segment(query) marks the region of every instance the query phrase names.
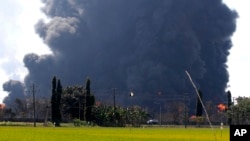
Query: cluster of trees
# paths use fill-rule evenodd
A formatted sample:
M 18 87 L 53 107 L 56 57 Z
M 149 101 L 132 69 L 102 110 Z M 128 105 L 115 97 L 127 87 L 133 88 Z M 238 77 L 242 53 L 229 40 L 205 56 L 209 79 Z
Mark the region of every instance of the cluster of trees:
M 56 77 L 53 77 L 52 82 L 52 90 L 51 103 L 51 107 L 52 123 L 56 124 L 54 125 L 56 126 L 60 126 L 60 123 L 62 120 L 60 106 L 61 108 L 61 102 L 62 88 L 60 80 L 57 81 Z
M 90 79 L 87 79 L 85 89 L 81 86 L 77 86 L 67 87 L 63 90 L 59 79 L 56 88 L 56 77 L 53 77 L 52 82 L 52 87 L 51 106 L 52 122 L 55 123 L 55 126 L 60 126 L 60 122 L 62 121 L 62 115 L 68 118 L 68 119 L 72 119 L 79 118 L 80 120 L 84 120 L 87 122 L 91 122 L 93 118 L 91 117 L 93 116 L 92 109 L 95 103 L 95 98 L 93 94 L 91 93 L 90 84 Z
M 61 103 L 62 115 L 63 116 L 65 120 L 72 121 L 73 119 L 77 119 L 87 121 L 85 122 L 90 123 L 92 122 L 100 126 L 118 126 L 122 127 L 126 125 L 126 124 L 130 124 L 134 126 L 140 126 L 141 123 L 145 123 L 146 118 L 147 120 L 147 116 L 146 111 L 139 107 L 140 106 L 135 106 L 127 108 L 123 108 L 118 106 L 114 106 L 98 103 L 100 104 L 95 104 L 95 99 L 94 95 L 91 91 L 90 86 L 90 79 L 87 79 L 85 87 L 76 85 L 74 86 L 69 86 L 64 89 L 62 93 L 61 99 Z M 52 114 L 53 116 L 53 112 L 52 110 Z M 53 122 L 53 117 L 52 120 Z
M 102 126 L 111 126 L 118 127 L 116 126 L 123 127 L 127 124 L 130 124 L 131 126 L 138 127 L 143 123 L 145 123 L 149 116 L 145 110 L 145 109 L 142 108 L 138 106 L 133 106 L 126 108 L 109 106 L 104 104 L 99 104 L 94 107 L 94 111 L 95 115 L 93 117 L 94 122 L 99 125 Z
M 133 106 L 125 108 L 118 106 L 112 106 L 108 104 L 103 104 L 100 102 L 96 103 L 94 94 L 91 92 L 90 85 L 91 83 L 89 78 L 86 81 L 85 87 L 77 85 L 73 86 L 62 87 L 60 79 L 53 77 L 52 80 L 52 85 L 51 96 L 50 100 L 46 98 L 42 98 L 40 97 L 36 98 L 35 103 L 36 115 L 35 120 L 40 122 L 50 120 L 55 126 L 59 127 L 62 121 L 68 122 L 72 122 L 74 119 L 78 119 L 82 121 L 86 121 L 87 123 L 91 123 L 91 122 L 100 126 L 118 126 L 123 127 L 127 124 L 131 124 L 133 126 L 139 126 L 143 123 L 145 123 L 148 116 L 145 109 L 138 106 Z M 17 98 L 13 104 L 12 108 L 0 108 L 0 119 L 4 120 L 19 121 L 33 121 L 34 107 L 32 98 L 19 99 Z
M 215 118 L 216 120 L 216 118 L 223 122 L 227 120 L 228 125 L 232 125 L 237 124 L 237 125 L 242 124 L 250 124 L 250 97 L 241 97 L 235 98 L 232 102 L 232 96 L 230 91 L 227 91 L 227 103 L 225 104 L 220 104 L 224 106 L 219 108 L 221 108 L 222 109 L 218 109 L 217 115 Z M 202 106 L 198 99 L 197 101 L 196 113 L 196 117 L 202 117 Z M 212 102 L 206 104 L 206 109 L 209 110 L 208 114 L 211 119 L 212 112 L 211 114 L 210 110 L 211 111 L 210 107 Z M 200 90 L 199 93 L 199 94 L 202 99 L 202 94 Z
M 33 99 L 31 98 L 23 98 L 25 99 L 16 98 L 11 108 L 9 107 L 5 107 L 4 109 L 0 110 L 0 120 L 21 121 L 33 121 L 34 111 L 33 103 Z M 38 98 L 35 100 L 36 106 L 36 117 L 40 117 L 36 119 L 38 120 L 41 121 L 44 121 L 45 117 L 49 111 L 48 107 L 50 100 L 46 98 Z
M 230 106 L 227 111 L 227 112 L 229 119 L 229 124 L 238 124 L 236 125 L 243 124 L 248 124 L 249 126 L 250 122 L 250 98 L 248 97 L 239 97 L 235 99 Z
M 52 92 L 51 99 L 43 98 L 38 98 L 35 100 L 36 106 L 36 117 L 39 117 L 38 121 L 47 121 L 48 117 L 55 126 L 60 126 L 60 122 L 65 121 L 71 122 L 76 119 L 90 123 L 94 123 L 100 126 L 118 126 L 122 127 L 130 123 L 133 126 L 139 126 L 143 123 L 146 123 L 146 120 L 151 116 L 147 113 L 148 109 L 142 108 L 138 106 L 122 107 L 115 105 L 110 105 L 95 101 L 95 97 L 90 88 L 90 79 L 86 80 L 85 87 L 76 85 L 63 88 L 59 79 L 57 80 L 55 76 L 52 80 Z M 227 93 L 228 100 L 225 106 L 224 110 L 218 110 L 216 106 L 219 104 L 211 101 L 205 102 L 203 101 L 209 117 L 212 123 L 228 122 L 228 124 L 250 124 L 250 98 L 244 97 L 240 97 L 233 99 L 229 90 Z M 196 118 L 195 122 L 197 123 L 197 119 L 204 119 L 202 104 L 197 96 L 196 109 L 189 109 L 189 105 L 184 101 L 162 102 L 160 105 L 160 111 L 150 112 L 152 117 L 159 119 L 161 123 L 172 124 L 190 124 L 193 120 L 189 118 L 193 116 L 187 114 L 196 112 L 194 115 Z M 32 119 L 29 121 L 33 121 L 33 98 L 19 99 L 17 98 L 13 104 L 13 108 L 3 107 L 5 108 L 0 108 L 0 120 L 9 119 Z M 202 101 L 202 93 L 199 89 L 199 96 Z

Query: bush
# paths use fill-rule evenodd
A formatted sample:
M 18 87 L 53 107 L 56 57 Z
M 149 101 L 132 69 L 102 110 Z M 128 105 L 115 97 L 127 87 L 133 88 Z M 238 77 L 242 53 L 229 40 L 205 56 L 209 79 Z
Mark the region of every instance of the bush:
M 74 118 L 73 123 L 75 127 L 85 126 L 89 126 L 91 124 L 86 122 L 87 121 L 82 121 L 79 119 L 75 119 Z
M 79 119 L 74 119 L 73 122 L 74 126 L 77 127 L 81 126 L 81 120 Z

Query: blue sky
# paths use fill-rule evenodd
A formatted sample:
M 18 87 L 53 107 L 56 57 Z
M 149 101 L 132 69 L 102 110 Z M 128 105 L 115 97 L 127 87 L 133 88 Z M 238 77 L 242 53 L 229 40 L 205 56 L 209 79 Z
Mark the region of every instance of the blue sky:
M 10 79 L 13 79 L 22 81 L 27 73 L 27 71 L 22 61 L 25 54 L 33 52 L 39 54 L 46 54 L 50 53 L 49 49 L 43 44 L 41 39 L 35 34 L 34 29 L 34 24 L 41 18 L 45 18 L 45 16 L 40 12 L 40 8 L 42 5 L 39 0 L 7 0 L 5 1 L 1 1 L 0 10 L 0 78 L 0 103 L 2 100 L 4 96 L 5 98 L 6 94 L 2 89 L 2 84 Z M 228 84 L 228 88 L 232 93 L 234 97 L 241 96 L 250 96 L 250 92 L 248 91 L 250 76 L 250 65 L 247 64 L 250 62 L 250 43 L 248 37 L 248 33 L 250 33 L 250 15 L 247 13 L 250 13 L 250 9 L 248 7 L 250 2 L 246 0 L 222 0 L 228 4 L 231 9 L 235 9 L 238 13 L 239 17 L 237 21 L 237 30 L 234 34 L 232 38 L 233 43 L 233 47 L 230 51 L 230 55 L 228 59 L 228 69 L 230 77 L 230 81 Z

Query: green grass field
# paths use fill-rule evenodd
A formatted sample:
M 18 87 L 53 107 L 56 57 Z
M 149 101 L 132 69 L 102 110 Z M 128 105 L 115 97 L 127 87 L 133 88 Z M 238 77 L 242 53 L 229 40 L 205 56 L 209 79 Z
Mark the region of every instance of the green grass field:
M 40 126 L 36 127 L 18 126 L 0 126 L 0 141 L 216 141 L 214 140 L 221 141 L 229 141 L 229 129 L 227 128 L 221 131 L 218 127 L 213 130 L 206 128 L 170 128 L 157 127 L 159 128 L 154 127 L 142 128 L 113 128 L 91 127 L 61 127 L 57 128 L 53 127 L 44 127 Z

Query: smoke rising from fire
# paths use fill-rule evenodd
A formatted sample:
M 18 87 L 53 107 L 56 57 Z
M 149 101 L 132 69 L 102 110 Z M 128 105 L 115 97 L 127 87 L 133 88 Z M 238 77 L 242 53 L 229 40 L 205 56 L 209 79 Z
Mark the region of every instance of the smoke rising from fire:
M 229 51 L 232 46 L 230 37 L 236 29 L 236 23 L 237 13 L 231 10 L 219 0 L 107 0 L 84 0 L 80 1 L 76 0 L 43 0 L 44 6 L 42 10 L 50 19 L 49 23 L 41 20 L 35 25 L 36 32 L 49 47 L 53 54 L 40 56 L 33 54 L 27 54 L 24 58 L 24 63 L 29 72 L 24 81 L 25 86 L 29 86 L 33 83 L 36 83 L 41 91 L 38 95 L 45 96 L 50 96 L 50 84 L 51 78 L 55 75 L 62 79 L 62 85 L 83 84 L 87 76 L 91 78 L 93 90 L 99 90 L 117 88 L 121 90 L 131 90 L 136 91 L 140 101 L 148 100 L 152 97 L 156 97 L 159 91 L 164 95 L 176 95 L 186 93 L 194 93 L 192 88 L 185 74 L 185 70 L 188 70 L 199 87 L 203 91 L 205 99 L 217 99 L 224 95 L 229 76 L 226 64 Z

